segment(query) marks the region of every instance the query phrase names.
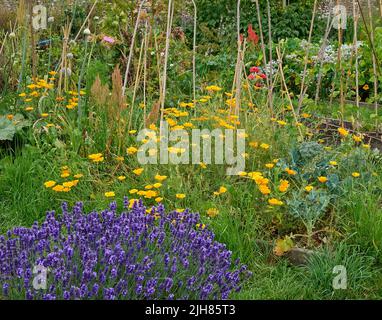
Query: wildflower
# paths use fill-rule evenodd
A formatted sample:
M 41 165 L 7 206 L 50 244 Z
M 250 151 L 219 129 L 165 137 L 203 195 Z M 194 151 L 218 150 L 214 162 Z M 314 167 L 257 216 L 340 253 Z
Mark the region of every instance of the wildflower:
M 179 199 L 183 199 L 187 196 L 184 194 L 176 194 L 176 198 Z
M 360 173 L 358 172 L 354 172 L 353 171 L 352 176 L 356 178 L 360 177 Z
M 25 97 L 26 95 L 26 93 L 22 92 L 24 93 L 20 93 L 19 96 L 20 97 Z
M 318 177 L 318 181 L 322 183 L 326 183 L 328 181 L 327 177 L 323 176 L 319 176 L 321 177 Z
M 269 169 L 272 169 L 274 167 L 274 163 L 268 163 L 264 165 L 266 166 L 265 167 Z
M 167 176 L 162 176 L 158 174 L 155 176 L 155 180 L 162 182 L 163 181 L 167 179 Z
M 356 143 L 358 143 L 362 141 L 362 136 L 358 135 L 353 135 L 352 138 Z
M 267 185 L 265 184 L 260 184 L 258 188 L 259 188 L 259 190 L 263 195 L 267 195 L 271 193 L 271 191 Z
M 207 215 L 211 218 L 212 218 L 216 217 L 219 213 L 219 210 L 215 208 L 209 208 L 207 211 Z
M 349 133 L 345 128 L 341 127 L 339 128 L 338 129 L 339 134 L 343 137 L 346 137 Z
M 56 192 L 62 192 L 64 189 L 65 188 L 61 185 L 57 185 L 53 187 L 52 190 Z
M 295 175 L 298 173 L 296 171 L 289 168 L 286 168 L 285 171 L 290 175 Z
M 138 169 L 133 170 L 133 172 L 135 175 L 140 176 L 144 170 L 143 168 L 136 168 Z
M 138 190 L 136 189 L 132 189 L 128 192 L 131 194 L 134 194 L 138 192 Z
M 332 166 L 336 166 L 339 164 L 335 161 L 331 161 L 328 163 Z
M 117 178 L 119 181 L 124 181 L 126 178 L 126 176 L 122 176 L 124 175 L 120 176 Z
M 104 197 L 110 198 L 111 197 L 115 197 L 115 192 L 111 191 L 107 192 L 106 191 L 104 195 L 106 196 Z
M 222 90 L 223 89 L 215 85 L 210 85 L 212 86 L 207 86 L 206 89 L 208 91 L 212 91 L 217 92 Z
M 32 111 L 35 109 L 32 107 L 27 107 L 26 106 L 25 111 Z
M 77 173 L 79 174 L 75 174 L 73 177 L 77 179 L 84 177 L 83 176 L 83 174 Z
M 64 178 L 66 178 L 70 176 L 70 173 L 67 171 L 65 171 L 61 173 L 61 177 Z
M 153 184 L 153 187 L 156 188 L 160 188 L 162 185 L 162 183 L 158 183 L 160 182 Z
M 205 163 L 201 162 L 199 164 L 202 169 L 206 169 L 207 167 L 207 165 Z
M 240 171 L 238 174 L 240 176 L 246 176 L 247 174 L 247 172 Z
M 138 131 L 136 130 L 131 130 L 130 129 L 129 134 L 134 134 Z
M 94 162 L 102 162 L 104 159 L 102 154 L 100 153 L 96 153 L 98 154 L 91 154 L 87 157 Z
M 138 149 L 137 148 L 132 146 L 132 147 L 127 148 L 127 154 L 131 155 L 137 153 Z
M 44 186 L 47 188 L 51 188 L 55 186 L 56 184 L 56 182 L 54 181 L 48 181 L 44 183 Z
M 283 205 L 283 202 L 277 199 L 273 198 L 268 200 L 269 205 L 274 206 L 279 206 Z
M 121 162 L 125 161 L 124 160 L 124 157 L 120 156 L 117 156 L 116 159 L 116 161 Z
M 369 85 L 367 84 L 366 83 L 363 87 L 364 90 L 367 91 L 369 90 Z
M 154 199 L 155 201 L 155 202 L 159 203 L 164 199 L 162 197 L 158 197 Z
M 265 150 L 268 150 L 270 146 L 269 145 L 265 143 L 261 143 L 260 145 L 260 149 L 261 148 Z
M 43 118 L 45 118 L 49 116 L 49 114 L 47 113 L 42 113 L 41 116 Z
M 363 144 L 362 147 L 366 149 L 370 149 L 370 144 Z
M 289 181 L 285 180 L 281 180 L 280 182 L 279 189 L 280 192 L 286 192 L 288 190 L 289 186 L 290 186 Z
M 311 192 L 314 188 L 314 187 L 310 185 L 306 186 L 304 189 L 306 190 L 304 191 Z

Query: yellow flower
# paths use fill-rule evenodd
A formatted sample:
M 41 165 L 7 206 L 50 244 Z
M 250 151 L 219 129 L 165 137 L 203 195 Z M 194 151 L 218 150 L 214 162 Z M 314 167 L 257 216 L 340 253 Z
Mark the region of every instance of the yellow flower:
M 164 199 L 161 197 L 157 197 L 156 199 L 155 197 L 155 202 L 159 203 L 160 202 Z
M 212 91 L 217 92 L 222 90 L 223 89 L 215 85 L 210 85 L 212 86 L 207 86 L 206 89 L 208 91 Z
M 370 144 L 363 144 L 362 147 L 366 149 L 370 149 Z
M 70 176 L 70 173 L 68 172 L 63 172 L 61 175 L 62 178 L 66 178 Z
M 187 196 L 184 194 L 176 194 L 176 198 L 181 199 L 183 199 Z
M 247 174 L 247 172 L 241 171 L 237 174 L 240 176 L 246 176 Z
M 134 194 L 138 192 L 138 190 L 136 189 L 132 189 L 128 192 L 131 194 Z
M 153 187 L 153 185 L 146 185 L 145 188 L 147 190 L 151 190 Z
M 275 166 L 274 165 L 273 163 L 269 163 L 265 164 L 265 167 L 269 169 L 271 169 Z
M 366 83 L 363 87 L 363 88 L 365 91 L 369 90 L 369 85 L 367 84 Z
M 289 168 L 286 168 L 285 171 L 290 175 L 295 175 L 298 173 L 296 171 Z
M 156 180 L 161 182 L 167 179 L 167 176 L 161 175 L 157 174 L 155 177 L 155 181 Z
M 290 185 L 288 181 L 286 180 L 282 180 L 280 181 L 279 190 L 281 192 L 286 192 L 288 189 Z
M 339 130 L 338 131 L 341 136 L 346 137 L 349 133 L 345 128 L 341 127 L 337 129 Z
M 209 208 L 207 211 L 207 215 L 211 218 L 212 218 L 216 217 L 219 213 L 219 210 L 215 208 Z
M 328 181 L 327 177 L 321 176 L 319 177 L 318 178 L 319 182 L 324 183 L 326 183 Z
M 129 155 L 137 153 L 138 149 L 137 148 L 132 146 L 132 147 L 127 148 L 127 154 L 129 154 Z
M 207 165 L 202 162 L 200 163 L 199 164 L 202 169 L 206 169 L 207 167 Z
M 304 191 L 311 192 L 314 188 L 314 187 L 310 185 L 306 186 L 304 189 L 306 190 Z
M 353 135 L 352 138 L 354 141 L 358 143 L 362 141 L 362 137 L 358 135 Z
M 134 134 L 138 131 L 136 130 L 131 130 L 130 129 L 129 134 Z
M 44 186 L 47 188 L 51 188 L 55 186 L 56 184 L 56 182 L 54 181 L 48 181 L 44 183 Z
M 65 188 L 61 185 L 57 185 L 53 187 L 52 190 L 56 192 L 62 192 L 64 189 Z
M 265 150 L 268 150 L 270 146 L 269 145 L 265 143 L 261 143 L 260 145 L 260 149 L 261 148 Z
M 105 196 L 108 198 L 111 197 L 115 197 L 115 192 L 111 191 L 109 192 L 105 192 Z
M 141 175 L 144 170 L 143 168 L 138 168 L 134 170 L 133 169 L 133 173 L 138 176 Z
M 87 157 L 94 162 L 102 162 L 104 159 L 102 154 L 100 153 L 96 153 L 98 154 L 91 154 Z
M 20 92 L 19 97 L 25 97 L 26 95 L 26 93 L 21 93 Z
M 352 176 L 356 178 L 360 177 L 360 173 L 358 172 L 354 172 L 353 171 Z
M 259 190 L 263 195 L 267 195 L 271 193 L 271 190 L 269 188 L 266 184 L 262 184 L 260 185 L 259 186 Z
M 35 109 L 32 107 L 27 107 L 26 106 L 25 111 L 32 111 Z
M 162 185 L 162 183 L 158 183 L 160 182 L 153 184 L 153 187 L 156 188 L 160 188 Z
M 43 118 L 45 118 L 49 116 L 49 114 L 47 113 L 42 113 L 41 116 Z
M 120 162 L 123 162 L 124 161 L 124 157 L 120 156 L 116 157 L 116 160 Z
M 329 164 L 333 166 L 337 166 L 339 164 L 335 161 L 330 161 Z
M 83 176 L 83 174 L 79 174 L 81 173 L 74 175 L 73 177 L 77 179 L 84 177 Z
M 269 205 L 274 206 L 279 206 L 283 205 L 283 202 L 277 199 L 273 198 L 268 200 Z
M 120 181 L 124 181 L 126 178 L 126 176 L 119 176 L 117 179 Z

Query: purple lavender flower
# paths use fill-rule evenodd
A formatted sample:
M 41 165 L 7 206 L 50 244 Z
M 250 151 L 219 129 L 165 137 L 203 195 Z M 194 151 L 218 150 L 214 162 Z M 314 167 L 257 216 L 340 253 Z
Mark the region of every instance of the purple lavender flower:
M 195 228 L 200 219 L 199 214 L 187 211 L 180 213 L 175 211 L 166 213 L 162 203 L 148 212 L 141 201 L 137 201 L 130 210 L 118 214 L 116 202 L 111 203 L 106 211 L 84 214 L 83 203 L 76 203 L 70 213 L 67 203 L 62 203 L 62 214 L 58 215 L 53 211 L 47 213 L 45 221 L 40 225 L 36 222 L 31 228 L 15 228 L 7 232 L 5 236 L 0 236 L 0 297 L 50 300 L 59 299 L 201 299 L 228 299 L 231 293 L 240 289 L 243 277 L 250 273 L 238 261 L 232 262 L 232 254 L 225 245 L 215 241 L 215 235 L 207 228 L 203 229 Z M 31 271 L 37 266 L 44 267 L 46 271 L 35 274 Z M 47 283 L 47 289 L 35 288 L 36 284 Z M 127 209 L 128 199 L 124 198 L 124 208 Z M 47 276 L 46 283 L 38 277 Z

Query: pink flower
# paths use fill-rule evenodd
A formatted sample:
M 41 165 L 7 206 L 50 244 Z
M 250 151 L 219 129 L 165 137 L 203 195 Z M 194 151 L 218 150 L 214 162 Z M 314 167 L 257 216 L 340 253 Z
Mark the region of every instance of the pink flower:
M 254 80 L 255 79 L 255 75 L 256 74 L 252 73 L 248 76 L 248 80 Z
M 250 70 L 251 73 L 257 73 L 261 70 L 257 67 L 251 67 Z
M 113 44 L 115 43 L 115 41 L 112 37 L 106 36 L 104 36 L 103 38 L 103 42 L 104 41 L 108 43 Z

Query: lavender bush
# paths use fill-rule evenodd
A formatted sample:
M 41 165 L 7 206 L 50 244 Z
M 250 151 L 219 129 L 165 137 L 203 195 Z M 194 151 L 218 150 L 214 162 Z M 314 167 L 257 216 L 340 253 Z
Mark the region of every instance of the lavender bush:
M 37 222 L 30 228 L 19 227 L 7 232 L 7 236 L 0 236 L 0 295 L 8 299 L 206 299 L 227 299 L 232 291 L 240 291 L 240 281 L 250 273 L 236 260 L 234 269 L 230 252 L 224 244 L 214 241 L 214 234 L 207 228 L 198 227 L 199 215 L 188 211 L 182 213 L 174 212 L 166 213 L 162 204 L 147 211 L 142 201 L 136 201 L 131 209 L 117 215 L 117 203 L 111 203 L 109 209 L 101 212 L 83 213 L 83 203 L 77 203 L 70 213 L 65 202 L 62 206 L 63 214 L 58 216 L 53 212 L 48 212 L 45 220 L 40 227 Z M 34 274 L 36 266 L 44 267 L 47 271 L 46 288 L 36 290 L 36 280 L 41 274 Z M 125 210 L 128 202 L 125 198 Z

